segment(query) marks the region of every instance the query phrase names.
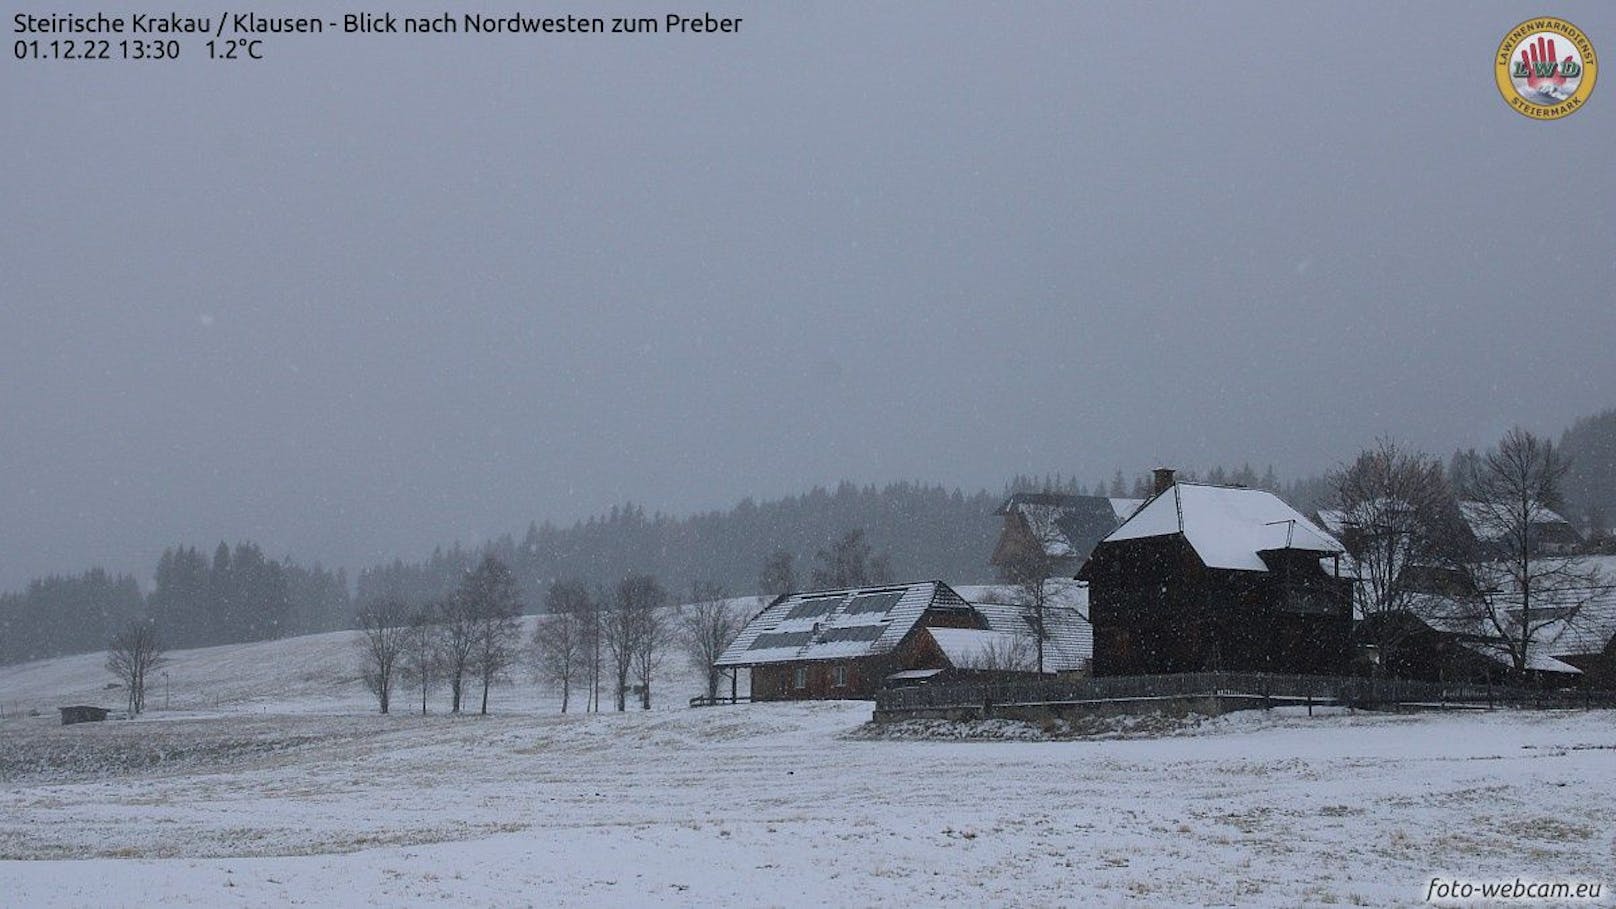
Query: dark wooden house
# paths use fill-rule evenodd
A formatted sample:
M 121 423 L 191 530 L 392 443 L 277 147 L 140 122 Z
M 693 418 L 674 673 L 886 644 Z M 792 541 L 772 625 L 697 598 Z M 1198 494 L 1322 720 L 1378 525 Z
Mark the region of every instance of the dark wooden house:
M 723 670 L 749 669 L 752 700 L 871 699 L 893 674 L 939 669 L 962 669 L 988 653 L 998 662 L 1015 641 L 1028 641 L 1022 652 L 1037 645 L 1022 609 L 993 604 L 970 604 L 944 582 L 928 581 L 900 585 L 795 593 L 781 596 L 756 615 L 714 665 Z M 1088 637 L 1076 609 L 1046 609 L 1045 672 L 1076 671 L 1086 665 Z
M 1078 577 L 1089 582 L 1089 617 L 1093 627 L 1093 671 L 1096 676 L 1215 671 L 1258 671 L 1282 673 L 1346 674 L 1351 656 L 1352 581 L 1339 575 L 1340 543 L 1270 492 L 1246 488 L 1174 482 L 1170 471 L 1158 471 L 1156 494 L 1097 545 Z
M 1052 574 L 1070 576 L 1079 569 L 1096 543 L 1128 517 L 1143 500 L 1048 493 L 1018 493 L 1009 497 L 995 513 L 1003 518 L 1003 527 L 989 563 L 1000 568 L 1022 561 L 1031 552 L 1049 560 L 1053 568 Z

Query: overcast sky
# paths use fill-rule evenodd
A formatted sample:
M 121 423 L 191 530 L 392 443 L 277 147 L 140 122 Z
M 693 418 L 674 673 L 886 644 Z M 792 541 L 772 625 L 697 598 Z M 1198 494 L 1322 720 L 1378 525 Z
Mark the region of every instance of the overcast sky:
M 1322 471 L 1387 432 L 1440 452 L 1489 442 L 1515 422 L 1556 433 L 1576 416 L 1616 405 L 1616 74 L 1571 118 L 1539 124 L 1508 109 L 1493 83 L 1492 56 L 1504 33 L 1538 5 L 1273 4 L 1013 5 L 733 4 L 713 11 L 745 17 L 738 36 L 639 37 L 275 38 L 262 63 L 0 63 L 0 589 L 95 564 L 148 577 L 164 545 L 256 539 L 272 554 L 354 567 L 524 528 L 530 519 L 568 522 L 630 499 L 673 514 L 797 492 L 819 483 L 916 479 L 994 490 L 1013 472 L 1075 472 L 1086 482 L 1160 465 L 1271 464 L 1285 476 Z M 1565 2 L 1554 7 L 1616 60 L 1616 5 Z M 530 12 L 611 14 L 619 8 L 509 5 Z

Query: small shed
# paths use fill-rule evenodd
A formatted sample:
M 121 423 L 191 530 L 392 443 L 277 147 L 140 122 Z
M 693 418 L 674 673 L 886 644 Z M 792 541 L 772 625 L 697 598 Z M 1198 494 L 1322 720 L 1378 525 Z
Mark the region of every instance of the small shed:
M 100 722 L 106 720 L 110 711 L 106 708 L 82 705 L 59 707 L 62 725 L 69 725 L 86 722 Z

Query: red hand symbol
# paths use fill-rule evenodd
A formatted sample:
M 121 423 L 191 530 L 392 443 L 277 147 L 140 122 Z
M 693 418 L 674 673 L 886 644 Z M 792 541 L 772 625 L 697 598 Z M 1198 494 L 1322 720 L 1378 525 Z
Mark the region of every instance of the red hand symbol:
M 1560 65 L 1555 64 L 1556 50 L 1555 39 L 1539 36 L 1534 43 L 1522 48 L 1520 52 L 1522 62 L 1526 70 L 1526 78 L 1528 89 L 1539 90 L 1550 85 L 1557 87 L 1565 84 L 1566 78 Z M 1552 76 L 1539 76 L 1537 66 L 1544 63 L 1553 65 Z M 1564 63 L 1571 63 L 1574 59 L 1572 55 L 1567 55 L 1564 59 Z

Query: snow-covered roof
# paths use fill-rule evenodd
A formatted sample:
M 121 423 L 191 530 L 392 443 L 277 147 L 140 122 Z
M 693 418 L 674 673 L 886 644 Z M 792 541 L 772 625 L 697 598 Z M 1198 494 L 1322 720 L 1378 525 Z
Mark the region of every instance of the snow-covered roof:
M 1075 609 L 1056 606 L 1052 599 L 1045 602 L 1044 619 L 1046 634 L 1044 661 L 1046 670 L 1052 672 L 1076 671 L 1082 669 L 1093 656 L 1092 627 L 1084 614 Z M 997 632 L 1032 638 L 1034 628 L 1028 621 L 1030 609 L 1025 605 L 994 603 L 972 603 L 974 607 L 989 629 Z
M 1532 648 L 1528 653 L 1526 664 L 1528 670 L 1573 674 L 1582 674 L 1581 670 L 1569 664 L 1550 656 L 1540 648 Z M 1487 642 L 1461 642 L 1461 646 L 1508 667 L 1514 667 L 1514 660 L 1508 649 L 1502 644 Z
M 1055 558 L 1085 558 L 1096 541 L 1133 513 L 1142 500 L 1117 497 L 1088 496 L 1053 493 L 1018 493 L 1009 497 L 996 513 L 1001 515 L 1014 514 L 1020 517 L 1033 537 L 1042 547 L 1046 555 Z
M 1070 557 L 1078 555 L 1077 550 L 1067 533 L 1060 525 L 1060 521 L 1069 511 L 1058 506 L 1028 503 L 1015 506 L 1015 510 L 1025 522 L 1030 533 L 1041 545 L 1046 554 L 1053 557 Z
M 1144 503 L 1145 499 L 1137 498 L 1112 497 L 1108 499 L 1118 523 L 1126 520 Z
M 1574 559 L 1574 570 L 1592 571 L 1597 585 L 1538 590 L 1533 597 L 1533 643 L 1530 649 L 1536 653 L 1556 657 L 1591 655 L 1605 652 L 1616 635 L 1616 572 L 1616 556 L 1579 556 Z M 1457 598 L 1435 594 L 1420 594 L 1410 599 L 1409 610 L 1433 630 L 1484 641 L 1497 637 L 1498 631 L 1478 608 Z M 1500 608 L 1508 617 L 1511 634 L 1519 634 L 1520 609 L 1518 602 L 1512 607 L 1506 596 Z
M 1510 520 L 1498 509 L 1485 502 L 1473 501 L 1460 501 L 1459 506 L 1460 513 L 1476 539 L 1485 542 L 1495 542 L 1503 538 L 1509 531 Z M 1575 528 L 1563 516 L 1539 503 L 1534 503 L 1531 509 L 1531 524 L 1555 527 L 1559 531 L 1575 534 Z
M 889 674 L 886 678 L 890 680 L 924 680 L 935 676 L 945 671 L 944 669 L 932 669 L 904 670 Z
M 1270 570 L 1259 553 L 1287 549 L 1330 555 L 1345 552 L 1340 543 L 1274 494 L 1258 489 L 1180 482 L 1146 502 L 1135 514 L 1103 539 L 1104 543 L 1181 534 L 1208 568 L 1256 571 Z
M 1319 524 L 1324 530 L 1338 537 L 1350 526 L 1344 511 L 1340 509 L 1320 509 L 1315 513 Z
M 1565 600 L 1575 607 L 1574 614 L 1541 626 L 1536 633 L 1546 651 L 1558 656 L 1592 655 L 1605 652 L 1616 635 L 1616 587 L 1606 586 L 1601 588 L 1566 591 L 1549 596 L 1551 609 L 1556 599 Z M 1606 584 L 1616 584 L 1616 578 L 1606 576 L 1601 580 Z
M 980 668 L 984 662 L 992 656 L 1023 655 L 1033 640 L 1030 635 L 1023 635 L 1000 631 L 973 629 L 931 627 L 926 630 L 952 665 L 958 668 Z
M 913 629 L 929 609 L 969 611 L 971 605 L 940 580 L 897 585 L 802 592 L 781 597 L 757 614 L 714 665 L 739 666 L 806 660 L 843 659 L 887 652 L 896 647 Z

